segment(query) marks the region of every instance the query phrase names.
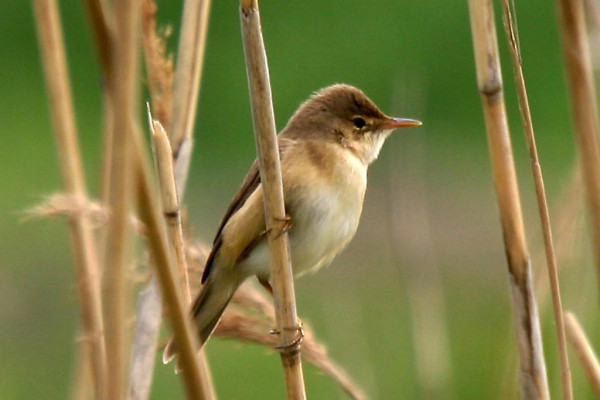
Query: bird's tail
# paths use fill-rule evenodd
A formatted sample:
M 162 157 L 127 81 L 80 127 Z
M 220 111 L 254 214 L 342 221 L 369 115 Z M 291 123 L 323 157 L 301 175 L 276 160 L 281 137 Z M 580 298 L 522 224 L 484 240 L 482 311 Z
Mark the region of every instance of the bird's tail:
M 232 297 L 243 280 L 236 279 L 225 274 L 211 274 L 204 284 L 192 307 L 192 313 L 199 337 L 199 342 L 200 348 L 204 345 L 213 332 L 225 309 Z M 167 345 L 163 353 L 163 363 L 169 363 L 176 355 L 177 349 L 172 339 Z

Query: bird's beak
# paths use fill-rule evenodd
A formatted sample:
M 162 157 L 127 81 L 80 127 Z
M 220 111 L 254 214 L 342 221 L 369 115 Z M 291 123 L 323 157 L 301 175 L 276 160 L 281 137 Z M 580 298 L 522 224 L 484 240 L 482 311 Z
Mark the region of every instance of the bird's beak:
M 417 120 L 404 118 L 389 118 L 383 124 L 382 128 L 387 130 L 390 129 L 421 126 L 422 122 Z

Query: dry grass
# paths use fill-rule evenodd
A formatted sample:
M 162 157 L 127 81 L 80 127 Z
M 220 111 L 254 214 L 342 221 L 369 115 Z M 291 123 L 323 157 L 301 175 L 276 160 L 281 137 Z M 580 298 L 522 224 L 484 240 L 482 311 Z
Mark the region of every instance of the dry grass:
M 600 363 L 582 327 L 573 313 L 566 313 L 566 323 L 568 336 L 569 340 L 575 349 L 586 374 L 597 398 L 600 398 Z
M 286 382 L 286 387 L 289 399 L 306 399 L 306 394 L 300 352 L 301 341 L 303 333 L 298 320 L 288 238 L 285 228 L 286 213 L 284 203 L 281 171 L 268 68 L 261 28 L 259 11 L 257 2 L 242 0 L 240 14 L 253 120 L 259 163 L 261 182 L 265 205 L 265 218 L 271 263 L 271 275 L 276 307 L 276 319 L 279 339 L 278 346 L 281 356 Z
M 271 329 L 276 325 L 273 301 L 266 296 L 265 291 L 250 282 L 247 282 L 241 286 L 232 299 L 231 306 L 225 312 L 214 333 L 215 337 L 260 345 L 273 350 L 278 344 L 278 337 L 270 333 Z M 305 336 L 300 350 L 305 361 L 313 365 L 323 373 L 331 377 L 352 399 L 361 400 L 369 398 L 351 377 L 329 356 L 325 345 L 317 340 L 310 326 L 304 325 Z M 200 281 L 204 265 L 210 249 L 202 243 L 187 247 L 190 272 L 190 280 L 192 284 L 192 292 L 197 294 L 200 290 Z
M 176 73 L 171 58 L 166 53 L 166 37 L 157 34 L 156 7 L 152 1 L 108 4 L 100 0 L 87 2 L 92 28 L 95 34 L 101 68 L 105 81 L 105 101 L 104 162 L 100 203 L 89 200 L 86 194 L 82 168 L 78 153 L 64 51 L 56 46 L 62 46 L 55 3 L 40 0 L 37 4 L 41 43 L 51 98 L 60 99 L 53 111 L 66 184 L 66 193 L 53 196 L 30 213 L 37 216 L 67 216 L 75 225 L 74 248 L 83 248 L 91 265 L 78 264 L 86 278 L 80 290 L 83 320 L 92 323 L 86 326 L 85 343 L 91 345 L 90 350 L 81 352 L 80 362 L 82 367 L 74 382 L 73 395 L 79 398 L 89 395 L 85 389 L 89 376 L 95 381 L 95 397 L 101 399 L 145 399 L 149 397 L 162 305 L 166 306 L 178 346 L 183 379 L 189 399 L 216 398 L 209 370 L 202 353 L 197 358 L 195 340 L 186 309 L 191 297 L 187 277 L 187 260 L 202 260 L 200 253 L 192 248 L 185 249 L 179 204 L 186 184 L 186 169 L 191 158 L 192 128 L 196 107 L 210 1 L 187 1 L 185 11 L 194 10 L 193 18 L 186 13 Z M 235 313 L 225 317 L 217 335 L 273 346 L 277 338 L 267 332 L 273 325 L 275 312 L 272 305 L 255 289 L 241 290 L 234 301 L 237 305 Z M 142 41 L 153 108 L 163 124 L 178 127 L 169 136 L 159 121 L 150 121 L 154 133 L 160 190 L 154 187 L 150 165 L 135 115 L 139 107 L 138 93 L 140 89 L 137 60 Z M 140 292 L 134 337 L 128 334 L 132 311 L 131 297 L 136 287 L 129 267 L 135 260 L 132 244 L 136 233 L 141 235 L 147 242 L 151 265 L 159 279 Z M 327 355 L 325 350 L 308 332 L 305 352 L 308 359 L 339 382 L 354 399 L 366 398 L 347 375 Z M 106 264 L 107 313 L 101 313 L 99 268 L 93 264 Z M 95 255 L 95 235 L 106 248 L 106 258 Z M 104 350 L 102 323 L 107 324 L 108 351 Z M 137 35 L 140 20 L 142 25 L 142 40 Z M 85 366 L 91 359 L 93 368 L 87 373 Z M 179 265 L 179 275 L 174 275 L 174 265 Z M 163 298 L 159 298 L 157 281 L 160 285 Z M 131 372 L 126 373 L 131 354 Z M 79 224 L 83 227 L 83 236 L 78 230 Z M 196 265 L 189 271 L 200 271 Z M 295 347 L 293 357 L 299 357 Z M 186 92 L 179 97 L 178 90 Z M 90 274 L 90 265 L 96 270 Z
M 69 220 L 83 329 L 76 376 L 71 392 L 73 398 L 147 399 L 150 394 L 163 305 L 178 345 L 183 379 L 188 398 L 217 398 L 204 353 L 196 354 L 195 335 L 186 310 L 205 261 L 204 245 L 189 246 L 193 239 L 184 236 L 181 215 L 193 140 L 193 130 L 208 26 L 209 0 L 186 0 L 176 64 L 165 50 L 169 32 L 156 25 L 156 7 L 151 0 L 127 3 L 86 0 L 104 83 L 104 121 L 102 182 L 98 202 L 88 195 L 81 160 L 64 48 L 55 0 L 34 0 L 36 20 L 65 192 L 53 196 L 30 213 L 40 216 L 64 216 Z M 484 106 L 506 250 L 522 376 L 521 387 L 525 398 L 549 399 L 533 281 L 505 113 L 493 15 L 488 1 L 470 0 L 478 72 L 478 80 Z M 581 4 L 567 0 L 559 0 L 565 48 L 577 137 L 581 155 L 584 185 L 574 185 L 567 199 L 577 198 L 582 187 L 586 188 L 593 223 L 600 221 L 600 153 L 598 149 L 596 108 Z M 277 303 L 290 305 L 287 316 L 274 309 L 272 302 L 253 286 L 245 285 L 236 295 L 214 334 L 219 337 L 271 347 L 292 342 L 297 332 L 283 328 L 298 324 L 293 297 Z M 265 52 L 256 1 L 242 1 L 242 21 L 259 151 L 276 161 L 274 124 Z M 329 357 L 324 345 L 318 342 L 308 326 L 303 343 L 282 350 L 290 398 L 305 398 L 300 356 L 334 379 L 354 400 L 367 398 L 353 380 Z M 560 260 L 570 254 L 579 211 L 573 200 L 565 200 L 558 213 L 557 248 L 554 256 L 548 209 L 541 210 L 559 337 L 561 331 L 557 268 Z M 137 58 L 142 47 L 154 118 L 150 125 L 154 128 L 158 172 L 152 170 L 138 119 L 141 78 Z M 567 332 L 595 391 L 600 397 L 597 359 L 580 325 L 571 314 L 566 317 Z M 149 271 L 156 277 L 141 290 L 134 282 L 130 266 L 149 252 Z M 429 290 L 416 284 L 411 295 L 415 322 L 429 318 L 423 299 L 436 282 L 429 282 Z M 269 199 L 269 224 L 276 233 L 277 223 L 285 214 L 277 182 Z M 546 203 L 532 129 L 529 138 L 540 206 Z M 274 271 L 276 295 L 293 281 L 285 267 Z M 561 351 L 564 399 L 571 398 L 565 351 Z M 273 258 L 287 266 L 283 234 L 271 244 L 281 245 Z M 593 226 L 597 257 L 600 261 L 600 223 Z M 127 333 L 135 316 L 136 329 L 132 337 Z M 525 127 L 530 130 L 532 117 L 525 112 Z M 513 29 L 513 47 L 518 50 L 518 35 Z M 276 322 L 281 335 L 268 334 Z M 135 315 L 132 298 L 140 294 Z M 516 73 L 524 88 L 522 73 L 518 68 Z M 155 187 L 154 175 L 159 176 L 160 188 Z M 107 281 L 100 282 L 101 265 Z M 107 249 L 104 257 L 97 248 Z M 274 171 L 275 182 L 281 177 Z
M 59 13 L 56 1 L 39 0 L 34 3 L 36 20 L 52 117 L 66 193 L 79 205 L 89 202 L 87 192 L 75 123 L 75 114 L 67 68 L 67 63 Z M 104 325 L 100 287 L 100 262 L 90 219 L 84 214 L 74 214 L 69 217 L 75 266 L 77 277 L 77 285 L 85 336 L 86 350 L 81 349 L 80 352 L 89 354 L 92 365 L 94 387 L 98 398 L 103 398 L 106 385 L 106 355 L 104 335 Z
M 594 248 L 596 259 L 598 281 L 600 285 L 600 149 L 598 139 L 598 127 L 597 106 L 591 59 L 587 35 L 584 7 L 583 1 L 573 0 L 557 0 L 559 10 L 563 49 L 571 98 L 571 104 L 577 142 L 584 178 L 593 237 Z
M 469 3 L 477 73 L 477 79 L 483 105 L 488 135 L 488 141 L 501 220 L 507 260 L 515 326 L 520 360 L 521 391 L 525 399 L 549 399 L 549 393 L 538 312 L 533 290 L 531 262 L 526 241 L 517 180 L 504 101 L 502 81 L 492 2 L 485 0 L 471 0 Z
M 538 207 L 542 227 L 544 246 L 553 302 L 557 333 L 559 353 L 562 373 L 563 399 L 568 400 L 573 399 L 573 391 L 566 342 L 560 287 L 559 283 L 557 262 L 554 249 L 554 244 L 542 170 L 539 159 L 528 98 L 522 66 L 522 61 L 514 5 L 508 0 L 503 0 L 503 19 L 511 53 L 521 114 L 530 157 Z

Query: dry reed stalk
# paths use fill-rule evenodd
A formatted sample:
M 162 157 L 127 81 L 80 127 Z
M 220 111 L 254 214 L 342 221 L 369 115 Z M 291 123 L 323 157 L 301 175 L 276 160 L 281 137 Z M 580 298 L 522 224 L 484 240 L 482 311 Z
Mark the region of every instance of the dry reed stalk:
M 555 209 L 555 253 L 560 270 L 563 274 L 580 263 L 575 260 L 576 255 L 581 253 L 583 244 L 581 240 L 584 209 L 583 197 L 584 191 L 580 167 L 576 164 L 572 169 L 568 182 L 557 197 Z M 514 382 L 516 377 L 517 359 L 515 354 L 509 353 L 507 357 L 502 388 L 498 398 L 502 400 L 517 397 L 514 387 Z M 551 297 L 549 280 L 542 274 L 536 274 L 534 285 L 539 308 L 542 319 L 545 312 L 549 307 L 547 303 Z M 532 264 L 541 268 L 545 260 L 545 249 L 536 249 Z
M 590 223 L 592 227 L 594 248 L 597 270 L 598 283 L 600 286 L 600 150 L 598 142 L 598 120 L 596 112 L 597 107 L 591 61 L 587 39 L 585 16 L 582 0 L 557 0 L 559 10 L 563 47 L 563 54 L 565 58 L 576 137 L 587 194 L 588 207 L 591 215 Z
M 272 299 L 267 298 L 265 291 L 248 282 L 241 286 L 232 299 L 231 306 L 225 312 L 214 333 L 214 337 L 253 343 L 272 349 L 277 343 L 277 338 L 268 332 L 275 324 L 275 312 Z M 316 339 L 312 333 L 310 326 L 305 326 L 305 338 L 301 349 L 303 357 L 307 362 L 312 364 L 334 380 L 351 398 L 359 400 L 366 400 L 367 396 L 348 374 L 328 355 L 325 346 Z M 200 242 L 197 246 L 187 246 L 186 250 L 189 260 L 191 284 L 193 293 L 199 292 L 201 276 L 210 248 Z
M 591 345 L 583 329 L 574 314 L 568 311 L 565 316 L 568 338 L 575 350 L 594 391 L 596 398 L 600 398 L 600 362 Z
M 69 399 L 74 400 L 85 400 L 94 398 L 93 391 L 94 386 L 90 360 L 87 346 L 83 345 L 77 347 L 77 352 L 74 371 L 71 380 Z
M 175 275 L 175 268 L 159 203 L 156 198 L 157 192 L 152 184 L 150 164 L 144 152 L 141 135 L 137 130 L 134 136 L 134 151 L 136 159 L 136 169 L 137 207 L 141 218 L 148 230 L 147 234 L 150 251 L 153 257 L 158 278 L 161 285 L 161 290 L 168 317 L 171 323 L 182 369 L 182 374 L 188 398 L 197 399 L 208 399 L 206 389 L 207 382 L 202 382 L 206 375 L 201 369 L 196 353 L 198 346 L 197 339 L 184 301 L 181 295 L 177 277 Z
M 106 255 L 105 262 L 107 307 L 105 316 L 106 328 L 108 379 L 107 397 L 112 400 L 124 399 L 125 393 L 125 383 L 128 349 L 128 293 L 129 289 L 127 271 L 131 262 L 129 246 L 132 238 L 129 221 L 129 216 L 132 204 L 133 163 L 131 138 L 133 134 L 132 123 L 135 118 L 135 108 L 137 100 L 138 76 L 138 32 L 140 17 L 140 1 L 115 2 L 116 39 L 113 53 L 114 61 L 112 65 L 115 82 L 113 93 L 114 115 L 110 185 L 108 196 L 109 214 L 106 241 Z
M 175 162 L 174 168 L 179 198 L 183 200 L 191 160 L 193 139 L 193 130 L 204 58 L 211 0 L 186 0 L 184 6 L 173 90 L 173 100 L 171 113 L 167 131 L 169 136 Z
M 274 322 L 272 318 L 248 314 L 246 301 L 243 297 L 246 297 L 249 291 L 247 285 L 246 288 L 242 287 L 234 297 L 234 301 L 244 307 L 243 312 L 235 307 L 228 308 L 214 333 L 219 337 L 244 342 L 257 344 L 272 348 L 278 344 L 277 338 L 268 333 Z M 353 400 L 364 400 L 368 398 L 362 390 L 343 369 L 330 358 L 325 347 L 312 337 L 311 329 L 307 327 L 301 351 L 303 356 L 308 363 L 312 364 L 322 372 L 334 380 Z M 258 291 L 255 288 L 250 296 L 254 297 Z
M 208 18 L 211 4 L 211 0 L 186 0 L 184 4 L 181 30 L 176 67 L 173 94 L 174 101 L 171 115 L 172 119 L 168 125 L 168 129 L 174 154 L 178 153 L 183 142 L 192 138 L 202 69 L 204 58 L 208 24 Z
M 94 35 L 96 39 L 99 60 L 105 83 L 110 86 L 113 80 L 111 61 L 114 43 L 115 33 L 114 19 L 111 17 L 115 14 L 111 10 L 107 10 L 108 6 L 105 0 L 86 0 L 90 21 Z
M 533 292 L 531 265 L 526 242 L 517 182 L 504 103 L 500 65 L 492 4 L 490 0 L 470 0 L 469 5 L 478 83 L 481 94 L 487 129 L 489 146 L 503 231 L 513 305 L 513 309 L 520 359 L 522 396 L 526 399 L 549 399 L 549 394 L 537 307 Z
M 86 0 L 90 23 L 95 39 L 97 52 L 103 80 L 104 98 L 104 102 L 105 108 L 104 113 L 103 156 L 103 164 L 101 176 L 101 183 L 100 196 L 103 204 L 108 203 L 108 194 L 110 191 L 111 164 L 112 156 L 114 125 L 114 106 L 113 102 L 114 98 L 113 94 L 115 82 L 114 75 L 114 68 L 112 67 L 115 42 L 115 25 L 114 14 L 111 4 L 107 4 L 106 0 Z
M 522 60 L 516 23 L 516 19 L 513 13 L 515 8 L 511 6 L 513 0 L 502 0 L 503 12 L 503 18 L 513 65 L 521 114 L 529 153 L 542 229 L 548 273 L 551 289 L 556 326 L 561 372 L 561 377 L 563 396 L 565 400 L 573 400 L 573 390 L 567 350 L 565 329 L 556 257 L 555 255 L 551 225 L 542 171 L 538 155 L 532 119 L 522 66 Z
M 584 192 L 581 169 L 577 163 L 572 169 L 568 184 L 563 188 L 558 196 L 557 204 L 555 213 L 556 239 L 555 251 L 558 264 L 561 265 L 561 272 L 573 265 L 573 259 L 576 254 L 580 254 L 582 250 L 576 247 L 582 245 L 579 235 L 581 235 L 582 231 L 583 214 L 585 214 L 583 200 Z M 540 310 L 544 310 L 550 292 L 547 280 L 538 275 L 536 279 L 535 286 L 537 290 L 537 297 Z M 541 265 L 545 256 L 543 251 L 538 251 L 533 258 L 533 265 Z
M 162 206 L 165 219 L 172 248 L 175 255 L 175 261 L 179 271 L 179 276 L 181 281 L 180 286 L 187 304 L 191 304 L 192 299 L 191 297 L 186 256 L 184 242 L 179 203 L 174 176 L 172 153 L 168 138 L 161 123 L 157 121 L 152 121 L 152 116 L 148 115 L 151 120 L 151 129 L 155 146 L 156 162 L 158 173 L 159 183 L 162 200 Z
M 191 303 L 182 229 L 179 203 L 184 193 L 187 182 L 187 172 L 191 159 L 192 144 L 190 127 L 189 140 L 184 140 L 177 151 L 172 151 L 170 143 L 162 127 L 176 121 L 171 117 L 173 102 L 173 64 L 171 59 L 167 58 L 165 40 L 156 33 L 156 4 L 151 0 L 145 0 L 144 5 L 143 31 L 144 39 L 144 50 L 153 109 L 159 112 L 159 125 L 162 121 L 159 131 L 154 129 L 154 122 L 149 123 L 151 130 L 158 132 L 161 150 L 156 153 L 163 201 L 164 213 L 169 231 L 169 237 L 174 249 L 185 298 L 186 304 Z M 200 32 L 198 48 L 180 44 L 180 48 L 187 54 L 195 52 L 194 64 L 187 67 L 201 69 L 205 43 L 209 1 L 205 1 L 199 6 L 204 7 L 199 10 L 201 17 L 194 20 L 197 25 L 195 31 Z M 197 355 L 201 377 L 199 383 L 205 399 L 217 398 L 212 377 L 204 349 L 200 349 Z M 192 74 L 182 74 L 182 70 L 176 79 L 184 79 L 190 76 L 195 79 L 195 83 L 188 82 L 183 84 L 190 91 L 188 96 L 197 98 L 199 83 L 200 69 Z M 153 313 L 147 313 L 139 318 L 157 319 L 161 317 L 160 299 L 155 301 L 148 296 L 139 300 L 158 304 Z M 146 349 L 140 346 L 134 356 L 147 359 L 156 347 L 148 343 Z M 176 117 L 194 121 L 196 108 L 194 99 L 192 108 L 188 108 L 189 115 L 179 115 Z M 190 40 L 189 33 L 182 32 L 180 40 L 185 42 Z M 152 364 L 147 364 L 148 374 L 152 374 Z M 168 171 L 159 172 L 166 166 Z M 139 320 L 139 324 L 144 324 L 144 320 Z
M 158 340 L 161 320 L 161 315 L 155 312 L 156 309 L 161 310 L 161 297 L 156 279 L 152 279 L 151 283 L 139 293 L 136 314 L 136 322 L 134 336 L 129 377 L 129 385 L 127 396 L 127 400 L 144 400 L 148 399 L 154 374 L 154 369 L 156 354 L 156 344 Z M 153 351 L 146 351 L 147 347 L 153 349 Z
M 592 66 L 597 84 L 600 72 L 600 3 L 595 0 L 585 0 L 586 11 L 586 15 L 588 18 L 588 36 L 590 44 L 590 49 L 592 64 Z
M 113 187 L 112 177 L 116 174 L 113 162 L 114 157 L 115 137 L 116 128 L 115 123 L 116 108 L 117 86 L 116 72 L 117 52 L 118 43 L 114 9 L 112 3 L 108 3 L 104 0 L 86 0 L 89 17 L 96 44 L 96 48 L 103 80 L 104 115 L 103 152 L 103 163 L 101 174 L 100 196 L 102 204 L 106 205 L 110 202 L 110 198 Z M 106 248 L 108 245 L 108 231 L 105 227 L 101 232 L 100 239 Z M 138 360 L 132 355 L 132 369 L 137 368 Z M 130 387 L 127 392 L 133 392 Z M 129 168 L 126 172 L 130 176 Z M 123 370 L 121 376 L 125 377 Z M 140 331 L 136 326 L 136 332 Z M 124 345 L 122 351 L 125 352 Z
M 288 399 L 306 399 L 301 359 L 299 334 L 301 334 L 297 316 L 288 237 L 285 231 L 286 217 L 284 204 L 281 172 L 266 53 L 262 36 L 258 3 L 254 0 L 241 0 L 240 15 L 253 120 L 259 163 L 261 183 L 265 201 L 265 218 L 268 236 L 277 325 L 279 333 L 279 348 L 285 375 Z
M 166 53 L 165 38 L 157 34 L 156 7 L 154 1 L 148 0 L 143 2 L 143 41 L 150 94 L 152 98 L 152 107 L 158 114 L 159 121 L 167 126 L 174 121 L 171 117 L 173 102 L 173 81 L 174 77 L 172 60 Z M 161 154 L 156 164 L 160 167 L 169 164 L 172 171 L 162 175 L 168 182 L 161 182 L 161 195 L 170 200 L 169 212 L 164 214 L 170 229 L 169 236 L 172 243 L 180 243 L 175 245 L 176 259 L 182 279 L 187 304 L 191 301 L 184 253 L 178 249 L 183 248 L 183 239 L 180 216 L 173 218 L 167 215 L 180 214 L 179 200 L 183 195 L 187 182 L 187 171 L 191 158 L 192 142 L 191 138 L 183 142 L 177 151 L 165 150 L 170 147 L 168 141 L 163 141 Z M 216 399 L 214 384 L 203 348 L 197 354 L 201 377 L 199 381 L 200 390 L 206 399 Z M 152 299 L 150 295 L 139 299 L 139 308 L 145 308 L 144 302 L 155 304 L 154 312 L 138 316 L 138 324 L 143 325 L 150 322 L 161 318 L 162 310 L 160 299 Z M 201 46 L 196 48 L 179 44 L 187 56 L 196 51 L 194 60 L 202 59 L 204 50 L 205 29 L 198 25 L 191 30 L 201 32 L 204 36 L 200 40 Z M 138 346 L 133 354 L 134 358 L 150 360 L 150 355 L 155 353 L 156 343 L 146 342 L 146 347 Z M 185 74 L 180 73 L 175 79 L 180 79 L 193 76 L 197 79 L 197 83 L 184 83 L 181 87 L 188 88 L 190 96 L 197 96 L 200 70 L 189 74 Z M 207 8 L 203 17 L 192 19 L 194 23 L 207 25 Z M 195 120 L 195 103 L 189 111 L 192 115 L 180 115 L 177 117 Z M 180 40 L 190 42 L 190 32 L 180 34 Z M 153 374 L 153 363 L 146 364 L 147 374 Z M 201 68 L 200 62 L 195 65 L 187 65 L 191 68 Z M 178 171 L 173 182 L 173 170 Z M 188 20 L 187 29 L 191 29 Z M 154 128 L 151 120 L 150 128 Z M 157 332 L 160 326 L 155 326 Z M 170 193 L 165 192 L 167 187 Z M 151 285 L 157 284 L 154 280 Z M 135 381 L 131 385 L 137 385 Z
M 78 141 L 64 45 L 58 8 L 55 0 L 35 0 L 34 8 L 52 117 L 65 189 L 68 194 L 81 203 L 87 203 L 88 198 Z M 98 258 L 98 253 L 89 217 L 83 214 L 69 216 L 71 239 L 74 254 L 77 279 L 77 287 L 86 342 L 92 365 L 94 386 L 97 398 L 101 399 L 105 397 L 106 359 Z M 87 351 L 80 348 L 81 353 Z

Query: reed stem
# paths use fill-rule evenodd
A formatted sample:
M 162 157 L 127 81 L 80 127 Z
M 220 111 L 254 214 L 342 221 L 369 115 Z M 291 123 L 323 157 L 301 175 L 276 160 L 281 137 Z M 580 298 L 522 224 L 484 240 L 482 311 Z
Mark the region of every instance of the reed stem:
M 285 375 L 288 399 L 300 400 L 306 398 L 300 351 L 299 328 L 295 300 L 294 286 L 291 265 L 288 236 L 284 228 L 286 218 L 283 195 L 282 179 L 267 60 L 261 29 L 258 2 L 241 0 L 240 14 L 254 127 L 259 162 L 261 182 L 265 204 L 265 218 L 268 236 L 276 316 L 280 342 L 279 348 Z
M 590 222 L 593 234 L 593 244 L 596 260 L 598 284 L 600 287 L 600 149 L 598 141 L 598 118 L 596 113 L 597 107 L 594 85 L 593 72 L 587 37 L 583 0 L 557 0 L 559 12 L 564 56 L 567 70 L 567 74 L 571 100 L 571 105 L 576 137 L 587 195 L 588 207 L 591 215 Z
M 591 345 L 581 325 L 573 313 L 567 312 L 565 316 L 568 338 L 575 350 L 594 391 L 596 398 L 600 398 L 600 362 Z
M 51 113 L 65 190 L 76 201 L 86 205 L 88 197 L 78 140 L 73 103 L 68 74 L 64 42 L 61 29 L 60 17 L 56 0 L 35 0 L 34 5 L 35 14 Z M 100 286 L 100 267 L 98 261 L 98 252 L 89 216 L 84 213 L 75 213 L 69 217 L 70 232 L 75 261 L 75 270 L 77 277 L 77 286 L 87 350 L 91 360 L 94 386 L 97 398 L 101 399 L 105 398 L 106 372 L 106 355 Z
M 551 289 L 556 326 L 560 363 L 562 372 L 561 377 L 563 393 L 563 399 L 568 400 L 573 400 L 573 390 L 567 350 L 565 329 L 556 257 L 555 255 L 551 225 L 542 171 L 538 155 L 533 124 L 522 66 L 522 61 L 516 22 L 509 0 L 502 0 L 503 10 L 503 18 L 514 69 L 520 109 L 530 158 L 542 228 L 548 273 Z
M 521 369 L 521 390 L 524 399 L 550 399 L 549 394 L 538 313 L 532 285 L 532 269 L 525 236 L 519 193 L 504 101 L 502 80 L 492 2 L 488 0 L 470 0 L 469 5 L 478 83 L 483 106 L 488 136 L 488 141 L 502 226 L 509 276 Z
M 128 296 L 127 273 L 131 262 L 129 246 L 132 238 L 129 217 L 132 205 L 133 161 L 131 157 L 131 138 L 132 134 L 131 123 L 135 118 L 134 111 L 137 99 L 138 77 L 138 53 L 139 47 L 138 36 L 141 8 L 138 0 L 129 2 L 119 2 L 115 3 L 116 39 L 114 50 L 113 74 L 115 81 L 113 94 L 114 114 L 114 128 L 111 153 L 110 189 L 108 195 L 109 214 L 106 241 L 106 256 L 105 260 L 107 305 L 105 319 L 106 323 L 108 380 L 108 399 L 113 400 L 123 399 L 125 395 L 125 381 L 127 367 L 128 345 Z
M 160 206 L 157 199 L 158 193 L 156 189 L 152 184 L 151 173 L 148 160 L 144 153 L 141 135 L 136 133 L 134 140 L 136 168 L 137 205 L 141 219 L 147 227 L 149 248 L 155 262 L 156 270 L 165 306 L 168 310 L 167 316 L 171 323 L 182 369 L 182 374 L 188 398 L 201 400 L 207 399 L 203 379 L 203 374 L 196 355 L 198 347 L 197 339 L 187 309 L 185 301 L 182 297 L 169 244 Z

